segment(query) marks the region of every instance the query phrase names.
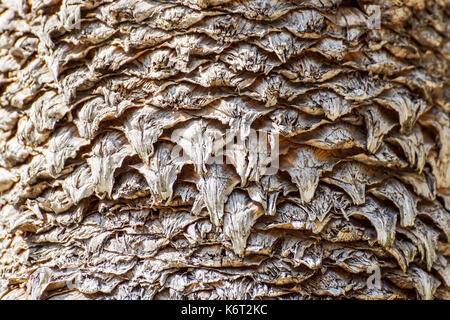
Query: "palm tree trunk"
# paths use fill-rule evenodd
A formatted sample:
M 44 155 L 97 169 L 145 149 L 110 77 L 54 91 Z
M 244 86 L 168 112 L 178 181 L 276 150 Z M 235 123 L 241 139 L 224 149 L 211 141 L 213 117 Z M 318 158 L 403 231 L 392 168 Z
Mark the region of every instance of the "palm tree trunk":
M 156 0 L 22 1 L 0 0 L 0 299 L 342 299 L 449 299 L 450 178 L 449 27 L 450 8 L 444 0 L 242 0 Z

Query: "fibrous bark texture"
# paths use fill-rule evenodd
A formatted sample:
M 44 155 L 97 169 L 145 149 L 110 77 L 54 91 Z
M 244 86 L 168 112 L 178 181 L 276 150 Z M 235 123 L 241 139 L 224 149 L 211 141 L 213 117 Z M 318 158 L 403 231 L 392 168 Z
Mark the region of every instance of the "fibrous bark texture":
M 0 298 L 61 299 L 304 299 L 449 299 L 450 178 L 449 25 L 450 6 L 447 0 L 221 0 L 0 0 Z M 265 139 L 255 141 L 254 132 Z

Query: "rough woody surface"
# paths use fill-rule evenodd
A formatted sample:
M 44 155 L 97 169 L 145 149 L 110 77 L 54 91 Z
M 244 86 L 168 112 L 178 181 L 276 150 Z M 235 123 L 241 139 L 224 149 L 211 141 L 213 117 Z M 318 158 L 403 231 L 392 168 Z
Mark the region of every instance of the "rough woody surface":
M 450 3 L 446 0 L 241 0 L 85 0 L 0 0 L 0 299 L 450 299 L 450 94 L 448 62 L 450 58 Z M 266 133 L 269 150 L 251 140 L 253 130 Z M 279 150 L 279 168 L 269 174 L 272 146 Z

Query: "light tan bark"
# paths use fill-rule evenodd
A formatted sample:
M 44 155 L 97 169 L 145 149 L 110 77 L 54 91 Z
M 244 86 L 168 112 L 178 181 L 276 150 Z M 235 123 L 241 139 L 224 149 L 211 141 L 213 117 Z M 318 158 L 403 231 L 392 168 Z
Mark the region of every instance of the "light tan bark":
M 300 299 L 345 298 L 354 299 L 449 299 L 450 184 L 449 55 L 449 4 L 443 0 L 348 1 L 334 0 L 162 1 L 140 0 L 38 0 L 0 0 L 0 299 L 265 299 L 269 298 Z M 263 133 L 270 151 L 251 139 L 254 130 Z M 279 167 L 271 167 L 274 151 L 279 151 Z

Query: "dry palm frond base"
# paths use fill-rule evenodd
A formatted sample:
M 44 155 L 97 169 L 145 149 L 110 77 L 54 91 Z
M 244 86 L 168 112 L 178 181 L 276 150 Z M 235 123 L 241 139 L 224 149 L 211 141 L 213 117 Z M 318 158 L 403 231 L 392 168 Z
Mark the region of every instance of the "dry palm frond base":
M 450 179 L 449 2 L 444 0 L 277 0 L 153 0 L 16 0 L 0 0 L 0 299 L 450 299 Z M 252 132 L 265 132 L 271 154 L 252 139 Z M 271 166 L 273 154 L 277 156 L 277 166 Z

